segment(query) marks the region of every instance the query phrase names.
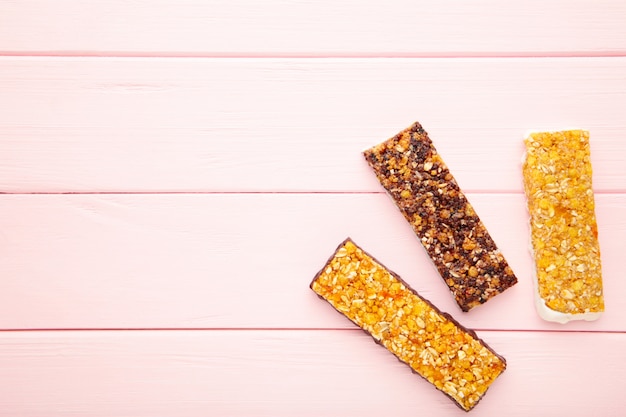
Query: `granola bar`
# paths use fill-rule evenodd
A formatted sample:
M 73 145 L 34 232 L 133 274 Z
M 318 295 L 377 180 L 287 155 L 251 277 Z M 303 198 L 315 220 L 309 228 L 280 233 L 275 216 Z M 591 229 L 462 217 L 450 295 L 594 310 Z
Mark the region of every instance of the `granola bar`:
M 481 340 L 474 332 L 463 327 L 448 314 L 443 313 L 412 289 L 398 276 L 386 268 L 348 238 L 341 243 L 333 255 L 313 280 L 310 287 L 322 298 L 329 302 L 334 308 L 360 327 L 378 343 L 385 347 L 410 368 L 452 399 L 458 406 L 467 411 L 471 410 L 483 396 L 491 384 L 506 369 L 506 361 Z
M 365 151 L 364 156 L 379 180 L 411 226 L 462 310 L 467 311 L 483 303 L 517 283 L 517 279 L 508 264 L 432 143 L 427 133 L 418 122 L 390 139 Z
M 568 130 L 564 131 L 531 133 L 525 138 L 526 154 L 523 164 L 524 185 L 530 217 L 531 249 L 535 263 L 536 303 L 539 315 L 546 320 L 564 323 L 570 320 L 596 320 L 604 310 L 601 265 L 592 181 L 592 169 L 590 159 L 589 132 L 584 130 Z

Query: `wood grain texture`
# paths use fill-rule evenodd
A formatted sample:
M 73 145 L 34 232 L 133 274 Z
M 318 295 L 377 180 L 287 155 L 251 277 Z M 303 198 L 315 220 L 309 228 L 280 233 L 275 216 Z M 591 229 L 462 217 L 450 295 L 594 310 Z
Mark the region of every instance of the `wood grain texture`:
M 0 58 L 0 182 L 0 192 L 114 192 L 377 191 L 382 189 L 361 157 L 361 151 L 390 137 L 416 120 L 421 121 L 465 191 L 521 191 L 522 138 L 529 129 L 554 129 L 577 126 L 591 131 L 596 192 L 625 191 L 626 176 L 623 108 L 626 104 L 626 58 L 570 59 L 170 59 Z
M 519 284 L 467 314 L 461 312 L 406 221 L 385 194 L 197 194 L 154 195 L 0 195 L 0 276 L 4 277 L 0 297 L 0 329 L 55 328 L 353 328 L 352 324 L 315 296 L 307 286 L 338 244 L 348 236 L 409 282 L 417 291 L 467 326 L 482 329 L 602 330 L 626 331 L 626 311 L 620 307 L 626 283 L 622 278 L 621 246 L 613 243 L 626 241 L 626 224 L 622 215 L 626 200 L 625 195 L 598 195 L 597 204 L 600 241 L 602 249 L 607 312 L 598 322 L 572 322 L 565 326 L 542 321 L 534 311 L 525 199 L 522 194 L 471 194 L 467 195 L 519 278 Z
M 127 332 L 0 332 L 0 416 L 79 415 L 89 417 L 120 415 L 141 417 L 218 415 L 223 416 L 317 416 L 322 415 L 345 416 L 381 415 L 413 416 L 426 413 L 430 415 L 463 416 L 467 414 L 360 331 L 225 331 Z M 621 384 L 605 384 L 592 382 L 612 380 L 626 372 L 626 364 L 622 359 L 626 346 L 626 334 L 603 334 L 532 332 L 479 332 L 480 336 L 507 359 L 508 368 L 491 387 L 471 415 L 543 416 L 548 417 L 601 415 L 607 417 L 622 416 L 624 404 Z
M 606 0 L 597 1 L 533 0 L 522 2 L 503 2 L 495 0 L 447 0 L 434 2 L 425 0 L 360 1 L 352 0 L 337 2 L 286 0 L 255 1 L 251 0 L 197 0 L 193 1 L 157 0 L 146 1 L 98 0 L 87 3 L 76 0 L 55 1 L 54 5 L 44 0 L 4 2 L 0 5 L 0 52 L 7 54 L 90 55 L 258 56 L 277 55 L 405 56 L 410 55 L 448 56 L 477 55 L 601 55 L 626 53 L 626 6 L 623 2 Z
M 626 340 L 626 311 L 621 306 L 626 287 L 621 266 L 626 204 L 626 120 L 626 3 L 612 0 L 443 1 L 173 0 L 58 0 L 0 1 L 0 417 L 157 416 L 461 416 L 467 415 L 313 294 L 307 285 L 338 243 L 348 235 L 405 279 L 423 295 L 473 329 L 508 360 L 508 368 L 471 416 L 622 416 L 626 403 L 622 394 Z M 542 321 L 534 311 L 526 215 L 521 177 L 522 138 L 527 130 L 573 127 L 590 130 L 607 311 L 598 322 L 561 325 Z M 361 151 L 389 137 L 415 121 L 421 121 L 520 279 L 518 285 L 468 314 L 461 313 L 404 219 L 385 194 L 361 156 Z

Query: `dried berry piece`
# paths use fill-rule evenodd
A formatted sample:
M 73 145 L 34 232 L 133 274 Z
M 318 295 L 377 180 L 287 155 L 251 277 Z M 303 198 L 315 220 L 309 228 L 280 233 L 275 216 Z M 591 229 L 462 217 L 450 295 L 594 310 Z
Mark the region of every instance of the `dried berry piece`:
M 590 157 L 589 132 L 582 130 L 530 133 L 525 140 L 526 154 L 523 166 L 524 184 L 530 217 L 532 251 L 534 255 L 538 312 L 544 319 L 564 323 L 570 320 L 596 320 L 604 310 L 600 250 L 598 241 Z
M 388 349 L 400 360 L 448 396 L 467 412 L 476 405 L 493 382 L 506 368 L 506 360 L 497 354 L 472 331 L 463 327 L 450 316 L 442 312 L 414 291 L 398 276 L 386 268 L 348 238 L 337 249 L 333 255 L 311 283 L 311 288 L 337 310 L 373 337 L 375 341 Z
M 488 232 L 433 145 L 427 134 L 418 122 L 392 138 L 364 152 L 364 156 L 381 183 L 412 227 L 444 280 L 449 287 L 461 309 L 465 311 L 483 303 L 517 283 L 517 279 Z

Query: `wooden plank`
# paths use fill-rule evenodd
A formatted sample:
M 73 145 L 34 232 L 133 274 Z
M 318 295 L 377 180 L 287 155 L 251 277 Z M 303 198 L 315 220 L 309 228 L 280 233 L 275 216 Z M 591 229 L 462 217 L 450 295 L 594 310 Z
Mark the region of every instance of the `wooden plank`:
M 352 328 L 352 324 L 315 296 L 307 286 L 340 241 L 349 236 L 409 282 L 420 293 L 469 327 L 483 329 L 599 330 L 626 331 L 626 311 L 620 307 L 626 284 L 622 277 L 622 246 L 615 243 L 626 241 L 626 223 L 623 216 L 626 195 L 600 194 L 597 198 L 600 243 L 602 248 L 607 312 L 597 323 L 574 322 L 564 326 L 542 321 L 534 311 L 525 199 L 521 194 L 471 194 L 467 195 L 519 278 L 519 284 L 470 313 L 461 313 L 406 221 L 385 194 L 187 194 L 163 195 L 0 195 L 0 275 L 3 279 L 0 294 L 0 329 L 61 328 Z
M 176 415 L 195 416 L 217 415 L 224 416 L 374 416 L 385 415 L 412 416 L 427 411 L 429 415 L 466 416 L 464 412 L 360 331 L 205 331 L 71 332 L 0 332 L 0 416 L 57 416 L 78 415 L 89 417 L 118 415 L 155 417 Z M 526 416 L 530 415 L 582 417 L 592 415 L 619 416 L 623 411 L 622 387 L 619 380 L 626 372 L 626 364 L 622 359 L 626 346 L 626 333 L 480 332 L 480 336 L 507 358 L 508 368 L 494 384 L 474 412 L 482 416 Z
M 187 1 L 183 4 L 174 0 L 133 1 L 115 0 L 98 0 L 87 3 L 76 0 L 63 0 L 52 3 L 43 0 L 3 2 L 0 8 L 0 51 L 5 54 L 101 55 L 247 55 L 342 55 L 408 56 L 412 55 L 565 55 L 622 54 L 626 53 L 626 6 L 621 2 L 606 0 L 595 1 L 533 0 L 512 3 L 493 0 L 454 1 L 396 0 L 384 2 L 363 2 L 358 0 L 309 2 L 288 0 L 253 1 L 203 0 Z
M 360 154 L 362 150 L 386 139 L 418 119 L 425 126 L 461 185 L 468 191 L 521 191 L 520 161 L 523 151 L 522 138 L 527 130 L 578 126 L 591 130 L 596 191 L 625 191 L 626 176 L 623 105 L 626 101 L 626 58 L 568 59 L 170 59 L 0 58 L 0 183 L 2 192 L 87 192 L 248 191 L 382 191 Z

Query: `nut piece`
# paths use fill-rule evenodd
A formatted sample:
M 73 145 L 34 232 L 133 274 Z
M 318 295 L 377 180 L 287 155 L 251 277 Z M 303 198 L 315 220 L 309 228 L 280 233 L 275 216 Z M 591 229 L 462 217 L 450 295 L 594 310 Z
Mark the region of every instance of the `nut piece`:
M 594 197 L 592 186 L 592 169 L 590 159 L 589 132 L 584 130 L 532 133 L 525 139 L 526 155 L 523 165 L 524 184 L 530 218 L 531 240 L 535 262 L 538 293 L 547 308 L 566 315 L 554 321 L 562 321 L 604 311 L 600 251 L 598 239 Z
M 463 409 L 468 411 L 476 405 L 491 384 L 506 369 L 506 361 L 479 339 L 473 331 L 464 328 L 449 315 L 440 311 L 408 286 L 402 279 L 387 269 L 348 238 L 340 246 L 311 283 L 311 288 L 322 298 L 373 337 L 375 341 L 387 348 L 401 361 L 455 401 Z
M 465 196 L 420 124 L 416 123 L 390 139 L 365 151 L 364 156 L 380 181 L 411 226 L 463 311 L 467 311 L 483 303 L 517 283 L 517 278 Z

